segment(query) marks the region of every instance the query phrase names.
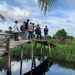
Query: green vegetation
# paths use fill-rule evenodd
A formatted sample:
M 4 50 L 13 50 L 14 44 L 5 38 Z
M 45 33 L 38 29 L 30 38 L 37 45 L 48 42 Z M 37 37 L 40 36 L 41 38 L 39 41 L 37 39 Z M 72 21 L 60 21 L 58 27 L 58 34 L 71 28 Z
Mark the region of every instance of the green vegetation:
M 7 56 L 2 56 L 4 57 L 0 57 L 0 70 L 1 72 L 2 68 L 6 68 L 7 62 Z
M 66 44 L 61 45 L 63 44 L 58 44 L 57 41 L 59 40 L 52 40 L 54 39 L 50 40 L 56 44 L 56 47 L 52 47 L 51 50 L 51 56 L 49 52 L 48 46 L 47 45 L 44 49 L 44 46 L 41 50 L 41 46 L 39 43 L 36 48 L 34 45 L 34 51 L 33 49 L 36 59 L 37 57 L 40 61 L 42 57 L 42 59 L 46 56 L 47 56 L 54 60 L 56 59 L 56 60 L 65 62 L 74 63 L 75 61 L 75 39 L 66 39 Z M 32 52 L 31 45 L 32 44 L 25 44 L 23 47 L 23 59 L 27 60 L 31 59 Z M 16 61 L 20 61 L 21 48 L 20 47 L 16 48 L 14 48 L 16 49 L 11 52 L 11 56 L 12 58 L 11 59 L 15 61 L 16 59 Z M 5 57 L 0 57 L 0 68 L 6 66 L 3 64 L 7 64 L 7 56 L 3 56 Z M 59 63 L 60 65 L 62 64 L 60 63 Z
M 51 9 L 53 5 L 56 1 L 57 0 L 38 0 L 39 5 L 42 11 L 44 11 L 46 14 L 46 11 Z
M 57 59 L 71 62 L 75 62 L 75 39 L 68 39 L 67 38 L 66 43 L 65 45 L 61 45 L 56 43 L 56 47 L 51 48 L 52 55 L 50 55 L 48 47 L 46 45 L 46 48 L 43 47 L 42 50 L 42 55 L 41 52 L 41 46 L 38 44 L 36 48 L 34 46 L 34 53 L 36 56 L 37 57 L 46 56 L 54 58 L 52 59 Z M 31 45 L 29 44 L 28 44 L 24 46 L 23 50 L 24 54 L 24 58 L 29 58 L 30 60 L 31 56 L 31 51 L 32 53 L 31 49 Z M 20 54 L 21 52 L 20 48 L 16 48 L 13 52 L 12 50 L 12 54 L 13 58 L 17 58 L 15 57 L 20 58 Z M 54 42 L 55 42 L 55 41 L 54 40 Z M 57 41 L 56 40 L 56 42 L 57 42 Z
M 64 38 L 69 39 L 73 39 L 73 37 L 66 34 L 68 33 L 64 30 L 66 29 L 60 29 L 62 30 L 58 30 L 54 35 L 53 38 L 57 38 L 60 39 Z

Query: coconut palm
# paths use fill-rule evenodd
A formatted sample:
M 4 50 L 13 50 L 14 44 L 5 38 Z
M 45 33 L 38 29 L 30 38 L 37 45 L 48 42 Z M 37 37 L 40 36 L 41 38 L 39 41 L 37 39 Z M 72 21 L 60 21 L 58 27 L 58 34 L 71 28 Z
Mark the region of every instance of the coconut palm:
M 5 17 L 1 14 L 0 15 L 0 19 L 3 21 L 5 21 Z
M 52 8 L 52 5 L 57 1 L 55 0 L 38 0 L 39 5 L 41 9 L 42 10 L 46 13 L 47 10 Z

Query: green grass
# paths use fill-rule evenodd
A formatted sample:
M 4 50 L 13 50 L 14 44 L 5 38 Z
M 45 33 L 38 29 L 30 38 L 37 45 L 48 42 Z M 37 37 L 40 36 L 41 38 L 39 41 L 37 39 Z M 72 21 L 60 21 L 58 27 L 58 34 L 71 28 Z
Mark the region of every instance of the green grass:
M 51 49 L 51 55 L 50 55 L 48 47 L 44 48 L 42 48 L 42 55 L 41 52 L 41 46 L 38 44 L 36 48 L 34 46 L 34 53 L 36 56 L 37 57 L 46 56 L 54 58 L 61 60 L 67 61 L 71 62 L 69 61 L 74 62 L 75 62 L 75 39 L 68 39 L 67 38 L 66 43 L 65 45 L 61 45 L 57 43 L 56 42 L 56 47 L 52 48 Z M 25 44 L 27 45 L 24 45 L 23 49 L 24 55 L 24 59 L 27 58 L 29 58 L 30 60 L 31 56 L 31 51 L 32 53 L 31 49 L 31 45 L 29 44 Z M 20 59 L 20 55 L 21 51 L 20 48 L 16 48 L 12 53 L 13 58 L 15 58 Z M 55 41 L 55 40 L 54 39 L 54 41 Z
M 57 47 L 53 48 L 52 49 L 52 56 L 55 58 L 64 60 L 69 61 L 74 61 L 75 63 L 75 46 L 69 45 L 57 45 Z
M 35 57 L 40 58 L 44 58 L 46 56 L 50 57 L 54 59 L 63 60 L 64 61 L 75 62 L 75 39 L 68 39 L 65 41 L 67 41 L 65 45 L 61 45 L 57 43 L 56 42 L 56 47 L 52 48 L 51 49 L 51 55 L 50 55 L 48 47 L 46 45 L 46 48 L 43 47 L 42 50 L 42 54 L 41 51 L 41 47 L 39 43 L 36 48 L 34 46 L 34 51 L 33 49 L 35 56 Z M 25 44 L 23 47 L 23 59 L 28 59 L 26 60 L 31 59 L 32 52 L 31 47 L 31 45 L 29 44 Z M 13 59 L 17 61 L 20 61 L 20 57 L 21 51 L 20 47 L 16 48 L 11 52 L 12 55 L 11 56 L 12 58 L 10 59 Z M 3 63 L 7 64 L 7 57 L 1 57 L 0 60 L 0 65 L 1 67 L 5 67 L 1 64 L 5 64 Z M 1 66 L 1 65 L 2 65 L 3 66 Z
M 1 71 L 3 67 L 4 69 L 7 64 L 7 60 L 8 61 L 6 56 L 2 56 L 4 57 L 0 57 L 0 71 Z

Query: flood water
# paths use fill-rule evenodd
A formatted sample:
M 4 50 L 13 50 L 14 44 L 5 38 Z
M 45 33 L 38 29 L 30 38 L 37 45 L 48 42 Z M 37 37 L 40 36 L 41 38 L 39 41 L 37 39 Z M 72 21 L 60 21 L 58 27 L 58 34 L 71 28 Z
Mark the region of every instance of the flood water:
M 75 70 L 71 68 L 67 68 L 64 66 L 65 67 L 58 65 L 60 64 L 54 63 L 49 67 L 49 68 L 47 72 L 43 73 L 46 75 L 75 75 Z M 11 64 L 11 75 L 20 75 L 20 61 L 16 62 L 18 61 L 12 61 Z M 23 62 L 22 67 L 23 65 L 22 70 L 22 74 L 24 74 L 29 71 L 31 70 L 32 60 L 23 60 Z M 6 69 L 2 69 L 2 71 L 0 71 L 0 75 L 7 75 L 7 70 Z M 36 66 L 40 65 L 41 62 L 36 58 L 35 60 L 36 64 Z

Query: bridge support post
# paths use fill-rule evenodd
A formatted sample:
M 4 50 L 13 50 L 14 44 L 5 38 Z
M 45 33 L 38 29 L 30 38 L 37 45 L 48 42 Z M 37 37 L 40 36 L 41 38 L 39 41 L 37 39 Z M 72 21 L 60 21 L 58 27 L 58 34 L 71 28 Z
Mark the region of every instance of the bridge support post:
M 48 45 L 50 56 L 51 54 L 51 47 L 49 42 Z
M 22 75 L 22 68 L 23 56 L 23 45 L 21 45 L 21 56 L 20 67 L 20 75 Z
M 8 64 L 7 71 L 7 75 L 11 75 L 11 52 L 9 46 L 10 46 L 10 42 L 9 38 L 7 38 L 6 43 L 6 50 L 8 53 Z

